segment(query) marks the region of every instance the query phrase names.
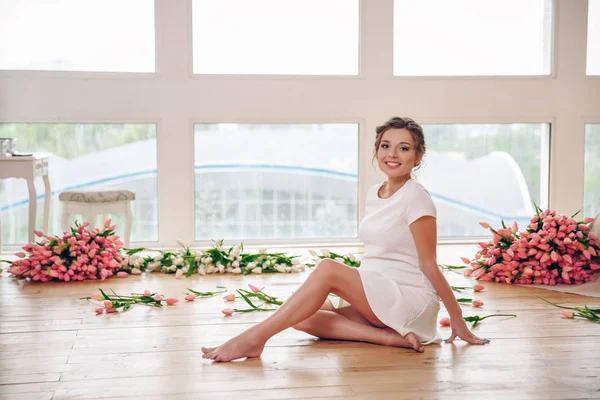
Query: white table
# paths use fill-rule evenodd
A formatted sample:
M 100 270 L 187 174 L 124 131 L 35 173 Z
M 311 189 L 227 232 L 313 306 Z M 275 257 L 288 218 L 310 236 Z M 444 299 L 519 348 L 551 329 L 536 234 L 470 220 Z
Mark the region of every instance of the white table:
M 52 154 L 44 153 L 34 153 L 33 156 L 23 157 L 22 156 L 4 157 L 0 156 L 0 179 L 15 178 L 21 178 L 27 181 L 29 196 L 28 238 L 31 243 L 34 239 L 34 233 L 37 211 L 37 194 L 35 186 L 35 178 L 41 176 L 43 180 L 45 189 L 43 225 L 43 233 L 48 234 L 50 208 L 51 198 L 51 189 L 48 174 L 48 161 Z

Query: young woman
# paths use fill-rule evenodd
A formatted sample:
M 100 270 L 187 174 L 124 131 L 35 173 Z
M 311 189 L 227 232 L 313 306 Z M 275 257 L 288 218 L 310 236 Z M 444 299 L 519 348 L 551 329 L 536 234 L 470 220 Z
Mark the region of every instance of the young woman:
M 359 228 L 359 235 L 366 248 L 366 254 L 358 270 L 329 259 L 322 260 L 301 286 L 273 315 L 218 347 L 202 349 L 204 358 L 219 361 L 229 361 L 245 357 L 259 357 L 268 339 L 287 328 L 291 327 L 321 338 L 368 342 L 380 345 L 411 348 L 419 352 L 424 352 L 424 344 L 441 342 L 437 327 L 440 297 L 450 315 L 452 334 L 447 343 L 458 337 L 471 344 L 487 344 L 490 340 L 478 338 L 468 328 L 462 317 L 462 312 L 448 283 L 438 267 L 436 256 L 437 231 L 436 224 L 436 209 L 426 189 L 412 177 L 412 171 L 420 165 L 426 149 L 422 127 L 410 118 L 394 117 L 376 129 L 374 155 L 382 172 L 387 176 L 387 180 L 370 188 L 367 195 L 366 214 Z M 347 307 L 335 309 L 327 299 L 332 292 L 351 304 Z

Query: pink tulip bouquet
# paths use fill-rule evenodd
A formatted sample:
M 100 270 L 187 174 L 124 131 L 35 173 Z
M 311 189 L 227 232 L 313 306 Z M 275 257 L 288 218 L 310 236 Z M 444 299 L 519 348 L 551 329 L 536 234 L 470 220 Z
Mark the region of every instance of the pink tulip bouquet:
M 86 228 L 90 225 L 86 222 L 80 225 L 77 222 L 70 232 L 65 232 L 62 237 L 46 235 L 38 231 L 34 231 L 36 235 L 42 239 L 38 242 L 34 242 L 23 246 L 24 252 L 16 253 L 21 259 L 12 261 L 8 271 L 13 277 L 43 282 L 57 280 L 65 282 L 104 279 L 119 273 L 120 264 L 122 260 L 120 253 L 123 243 L 114 232 L 115 226 L 111 224 L 111 220 L 107 220 L 102 230 L 96 228 L 90 231 Z
M 555 211 L 550 209 L 543 211 L 536 204 L 536 211 L 525 231 L 519 232 L 516 222 L 509 229 L 502 221 L 502 229 L 495 229 L 485 222 L 480 222 L 481 226 L 492 231 L 492 241 L 479 243 L 480 249 L 473 260 L 463 257 L 463 261 L 469 266 L 464 271 L 465 276 L 473 276 L 476 280 L 493 281 L 511 284 L 541 284 L 545 285 L 568 284 L 580 284 L 597 279 L 595 272 L 600 270 L 600 242 L 595 234 L 589 231 L 589 225 L 594 218 L 586 218 L 582 221 L 575 220 L 573 216 L 558 215 Z

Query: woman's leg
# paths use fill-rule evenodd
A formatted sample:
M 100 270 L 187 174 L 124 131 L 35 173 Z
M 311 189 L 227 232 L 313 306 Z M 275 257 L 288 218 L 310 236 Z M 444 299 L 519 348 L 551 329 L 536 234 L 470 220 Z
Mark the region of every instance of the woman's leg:
M 382 328 L 386 326 L 374 315 L 367 301 L 359 274 L 357 270 L 331 260 L 322 260 L 296 292 L 270 317 L 240 334 L 219 347 L 208 349 L 203 348 L 203 358 L 208 358 L 218 361 L 228 361 L 245 357 L 258 357 L 262 352 L 266 341 L 274 335 L 309 318 L 319 310 L 327 298 L 329 293 L 333 293 L 351 303 L 356 310 L 368 321 L 375 326 Z
M 424 347 L 418 340 L 414 334 L 410 333 L 404 337 L 391 328 L 380 328 L 373 325 L 360 314 L 353 306 L 337 309 L 327 303 L 317 312 L 307 319 L 293 326 L 293 328 L 324 339 L 359 341 L 372 343 L 387 346 L 411 348 L 419 352 L 424 351 Z

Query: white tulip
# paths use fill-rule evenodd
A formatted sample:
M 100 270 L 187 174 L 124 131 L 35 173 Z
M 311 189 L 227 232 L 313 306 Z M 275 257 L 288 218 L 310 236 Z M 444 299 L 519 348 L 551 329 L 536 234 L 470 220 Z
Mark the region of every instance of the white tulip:
M 247 264 L 247 268 L 250 269 L 252 269 L 256 267 L 256 263 L 255 262 L 251 262 Z
M 251 272 L 256 274 L 260 274 L 262 273 L 262 269 L 259 267 L 257 267 L 253 269 L 252 270 Z
M 303 270 L 301 267 L 304 267 L 301 265 L 296 265 L 292 267 L 292 271 L 295 272 L 299 272 Z
M 269 268 L 270 264 L 268 261 L 266 261 L 262 264 L 263 268 Z
M 183 264 L 184 261 L 183 258 L 182 258 L 179 257 L 174 260 L 174 264 L 175 266 L 179 266 Z
M 236 255 L 236 259 L 239 263 L 240 261 L 241 263 L 242 257 L 238 255 L 237 257 Z
M 225 268 L 222 264 L 218 264 L 217 266 L 219 273 L 223 274 L 225 272 Z
M 314 257 L 318 257 L 318 255 L 314 250 L 310 249 L 308 251 L 310 255 Z
M 184 267 L 181 269 L 186 275 L 189 269 L 187 266 L 185 267 Z
M 288 273 L 290 273 L 292 271 L 292 267 L 288 266 L 285 267 L 285 272 Z
M 334 259 L 336 260 L 334 261 L 337 261 L 341 263 L 344 263 L 344 259 L 339 257 L 338 257 Z
M 283 273 L 287 272 L 286 271 L 286 267 L 280 264 L 275 267 L 275 268 L 278 272 Z
M 302 260 L 298 257 L 294 258 L 292 260 L 292 265 L 298 265 L 300 264 L 300 260 Z
M 236 268 L 240 266 L 240 263 L 237 261 L 235 261 L 232 263 L 232 267 Z
M 205 250 L 200 250 L 200 251 L 202 255 L 206 255 L 207 253 L 207 251 Z
M 133 268 L 131 271 L 131 274 L 135 275 L 139 275 L 143 272 L 141 270 L 137 268 Z
M 204 267 L 200 267 L 198 270 L 198 273 L 204 276 L 205 274 L 206 276 L 206 271 Z
M 178 239 L 177 238 L 176 242 L 185 249 L 187 248 L 187 247 L 183 241 L 184 240 Z
M 266 254 L 268 250 L 267 248 L 261 248 L 260 250 L 259 248 L 259 253 L 262 254 Z
M 234 268 L 236 269 L 232 269 L 231 272 L 231 273 L 236 274 L 241 274 L 242 272 L 243 271 L 239 268 Z
M 123 259 L 120 263 L 120 266 L 123 267 L 128 266 L 129 262 L 127 258 Z
M 184 273 L 182 269 L 178 269 L 176 272 L 175 277 L 178 278 L 182 276 L 183 274 L 184 276 Z
M 154 258 L 155 263 L 157 261 L 161 261 L 163 258 L 163 254 L 160 254 L 158 255 L 155 257 Z
M 331 257 L 330 256 L 330 254 L 328 250 L 326 249 L 322 249 L 320 250 L 323 256 L 327 258 Z
M 213 262 L 213 258 L 209 256 L 210 257 L 205 257 L 202 261 L 203 264 L 211 264 Z
M 202 259 L 201 255 L 196 255 L 194 258 L 194 259 L 196 262 L 200 262 Z
M 207 274 L 212 274 L 216 272 L 214 271 L 218 271 L 217 270 L 214 265 L 210 265 L 209 267 L 208 265 L 207 271 L 206 269 Z
M 170 272 L 175 272 L 177 269 L 178 268 L 174 265 L 173 265 L 169 267 L 168 270 Z
M 218 249 L 216 250 L 222 251 L 223 241 L 224 240 L 220 239 L 215 241 L 215 247 Z
M 356 260 L 355 256 L 351 253 L 349 255 L 348 253 L 348 257 L 351 261 L 355 262 Z

